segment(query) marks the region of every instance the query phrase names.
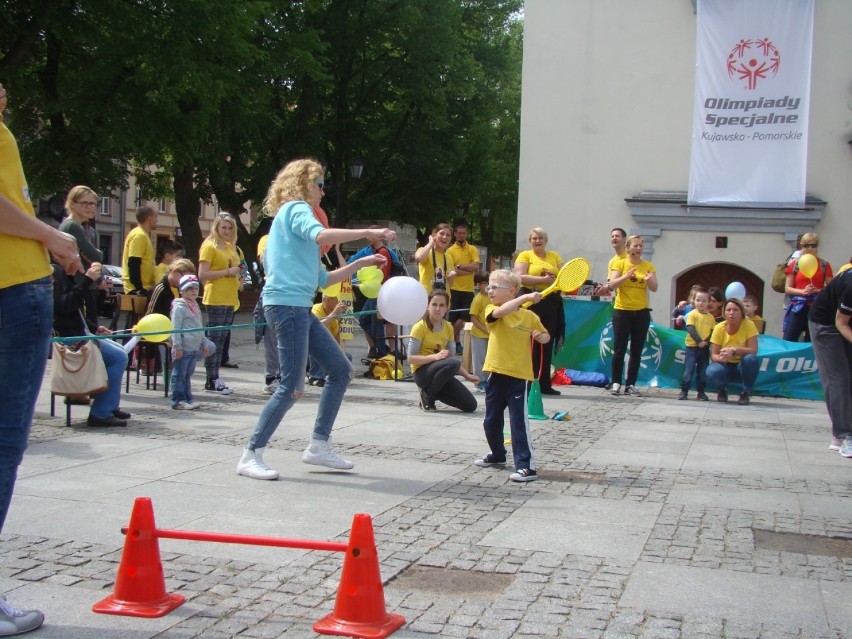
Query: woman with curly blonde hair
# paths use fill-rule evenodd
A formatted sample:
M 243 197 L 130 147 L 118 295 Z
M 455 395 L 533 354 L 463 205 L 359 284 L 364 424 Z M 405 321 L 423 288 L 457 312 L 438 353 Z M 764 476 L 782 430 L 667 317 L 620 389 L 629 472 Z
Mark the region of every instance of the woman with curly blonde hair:
M 273 480 L 279 477 L 278 471 L 268 468 L 262 457 L 265 447 L 288 411 L 303 394 L 306 368 L 309 354 L 329 374 L 322 389 L 312 437 L 301 458 L 304 463 L 342 470 L 354 468 L 354 464 L 340 457 L 330 447 L 329 438 L 353 369 L 351 364 L 331 334 L 310 311 L 316 290 L 342 281 L 364 266 L 384 264 L 386 258 L 378 254 L 366 256 L 331 272 L 324 271 L 320 263 L 320 244 L 337 244 L 360 239 L 393 241 L 397 235 L 390 229 L 343 229 L 325 228 L 316 218 L 312 207 L 319 205 L 323 195 L 324 168 L 314 159 L 297 159 L 287 164 L 273 180 L 264 203 L 268 213 L 274 215 L 264 256 L 266 281 L 263 292 L 264 312 L 268 327 L 275 331 L 278 345 L 280 382 L 263 409 L 236 469 L 238 474 L 257 479 Z

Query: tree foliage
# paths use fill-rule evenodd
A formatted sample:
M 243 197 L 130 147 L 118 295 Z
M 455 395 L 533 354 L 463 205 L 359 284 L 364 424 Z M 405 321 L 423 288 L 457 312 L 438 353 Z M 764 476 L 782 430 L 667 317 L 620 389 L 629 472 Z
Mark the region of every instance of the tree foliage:
M 479 207 L 491 208 L 496 242 L 515 225 L 517 194 L 522 23 L 517 18 L 522 0 L 308 0 L 287 2 L 251 0 L 0 0 L 0 76 L 8 86 L 13 111 L 10 119 L 20 143 L 32 189 L 39 194 L 64 193 L 72 184 L 85 183 L 100 191 L 125 186 L 129 170 L 134 171 L 150 196 L 174 198 L 182 230 L 192 255 L 200 242 L 199 203 L 216 197 L 223 209 L 239 212 L 262 199 L 273 175 L 293 156 L 316 156 L 328 167 L 326 208 L 339 226 L 354 218 L 390 219 L 426 227 L 453 217 L 460 206 L 470 211 L 476 229 Z M 353 180 L 347 166 L 358 156 L 366 166 L 361 180 Z M 241 222 L 241 237 L 248 255 L 254 252 Z

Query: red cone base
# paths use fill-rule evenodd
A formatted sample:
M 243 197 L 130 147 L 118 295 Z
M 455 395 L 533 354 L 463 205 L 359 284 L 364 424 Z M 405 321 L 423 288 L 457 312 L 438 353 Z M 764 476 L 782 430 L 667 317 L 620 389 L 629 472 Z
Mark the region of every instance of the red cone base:
M 121 560 L 118 568 L 114 593 L 94 605 L 91 609 L 96 613 L 153 618 L 163 616 L 182 604 L 186 599 L 180 595 L 167 593 L 157 539 L 154 534 L 155 528 L 153 508 L 150 498 L 136 498 L 131 516 Z
M 315 623 L 312 629 L 321 634 L 381 639 L 390 635 L 405 623 L 405 619 L 400 615 L 386 612 L 384 596 L 371 518 L 368 514 L 356 514 L 353 521 L 348 550 L 345 557 L 334 612 Z

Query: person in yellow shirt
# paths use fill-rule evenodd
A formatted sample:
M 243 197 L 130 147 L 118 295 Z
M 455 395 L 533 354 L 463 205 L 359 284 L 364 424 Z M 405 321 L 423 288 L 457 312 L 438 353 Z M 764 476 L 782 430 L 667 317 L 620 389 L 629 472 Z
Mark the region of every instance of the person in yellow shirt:
M 687 314 L 685 328 L 687 335 L 685 339 L 685 350 L 684 371 L 681 382 L 681 390 L 678 400 L 687 400 L 688 393 L 694 374 L 696 381 L 697 399 L 701 401 L 709 401 L 705 392 L 706 382 L 706 369 L 709 363 L 710 347 L 709 340 L 716 323 L 713 315 L 708 311 L 709 299 L 709 293 L 704 287 L 696 286 L 693 293 L 693 303 L 695 308 Z
M 439 223 L 434 228 L 426 244 L 415 251 L 414 260 L 418 264 L 419 280 L 428 293 L 435 289 L 449 290 L 452 286 L 456 275 L 455 266 L 452 256 L 447 253 L 451 239 L 451 230 L 448 223 Z
M 150 289 L 154 287 L 158 281 L 155 277 L 155 254 L 150 235 L 157 228 L 158 214 L 153 208 L 147 205 L 138 206 L 136 214 L 137 226 L 129 233 L 125 239 L 122 255 L 122 276 L 125 294 L 147 295 Z
M 613 257 L 609 260 L 606 273 L 607 275 L 607 283 L 609 280 L 609 276 L 617 261 L 621 260 L 627 257 L 626 245 L 627 235 L 625 230 L 619 227 L 616 227 L 611 230 L 610 237 L 610 243 L 615 253 Z M 592 294 L 596 296 L 609 295 L 613 292 L 608 288 L 606 284 L 598 284 Z
M 614 306 L 612 323 L 614 339 L 612 365 L 612 395 L 622 394 L 622 377 L 628 340 L 630 344 L 630 356 L 624 390 L 625 395 L 637 397 L 641 395 L 635 386 L 641 363 L 641 358 L 651 320 L 649 304 L 648 291 L 655 292 L 658 286 L 654 264 L 642 259 L 644 244 L 643 237 L 634 235 L 627 239 L 627 258 L 615 262 L 607 286 L 612 291 L 618 290 Z
M 754 324 L 760 334 L 765 334 L 765 320 L 757 313 L 759 306 L 757 296 L 749 294 L 749 295 L 744 296 L 742 300 L 746 315 Z
M 200 247 L 198 268 L 199 278 L 204 284 L 203 302 L 207 310 L 207 327 L 230 326 L 233 322 L 235 309 L 238 304 L 238 295 L 241 271 L 240 260 L 235 248 L 236 240 L 236 223 L 230 213 L 218 213 L 208 236 Z M 222 352 L 228 331 L 224 329 L 210 331 L 208 336 L 217 348 L 205 361 L 207 380 L 205 387 L 206 391 L 228 396 L 232 391 L 219 377 Z
M 170 267 L 173 262 L 183 256 L 183 246 L 172 240 L 163 240 L 158 247 L 158 252 L 160 256 L 159 260 L 155 268 L 155 278 L 156 282 L 160 282 L 170 271 Z
M 476 247 L 468 243 L 468 228 L 464 222 L 457 222 L 454 227 L 454 236 L 456 241 L 446 251 L 452 258 L 456 275 L 450 287 L 451 302 L 450 307 L 449 321 L 453 326 L 456 345 L 456 355 L 461 355 L 464 350 L 459 337 L 460 332 L 470 316 L 470 308 L 475 295 L 474 275 L 480 269 L 479 252 Z
M 481 379 L 476 386 L 477 390 L 484 392 L 487 388 L 487 382 L 482 369 L 487 351 L 488 340 L 490 331 L 487 325 L 485 310 L 490 302 L 486 290 L 490 273 L 480 271 L 474 275 L 474 280 L 479 290 L 470 307 L 470 319 L 473 326 L 471 333 L 471 361 L 472 373 Z
M 0 307 L 3 313 L 0 328 L 0 448 L 4 452 L 0 456 L 0 531 L 4 524 L 11 500 L 19 466 L 26 450 L 30 427 L 50 348 L 53 314 L 52 268 L 48 251 L 65 272 L 72 275 L 82 270 L 77 243 L 73 237 L 37 220 L 32 206 L 16 140 L 4 122 L 2 115 L 7 105 L 6 89 L 0 84 L 0 230 L 0 253 L 3 257 L 3 267 L 0 271 Z M 19 610 L 5 601 L 0 610 L 0 622 L 16 634 L 34 630 L 44 623 L 44 614 L 37 610 Z
M 408 344 L 408 360 L 416 383 L 420 390 L 420 406 L 424 411 L 433 412 L 437 410 L 435 404 L 437 400 L 467 413 L 475 411 L 478 403 L 473 395 L 456 377 L 458 375 L 475 384 L 479 382 L 479 378 L 472 375 L 461 365 L 461 359 L 454 357 L 449 348 L 454 345 L 452 327 L 445 319 L 449 302 L 447 290 L 435 289 L 429 293 L 427 310 L 422 319 L 413 325 Z
M 527 384 L 535 379 L 530 348 L 530 338 L 536 348 L 546 344 L 552 339 L 536 313 L 520 307 L 527 302 L 538 303 L 542 295 L 537 291 L 516 297 L 521 285 L 520 276 L 508 270 L 503 269 L 492 272 L 486 290 L 491 303 L 486 307 L 486 318 L 490 331 L 487 352 L 483 370 L 490 374 L 486 394 L 486 405 L 483 426 L 491 452 L 475 462 L 478 467 L 501 467 L 505 465 L 507 452 L 504 441 L 504 412 L 508 407 L 515 472 L 510 475 L 511 481 L 522 482 L 535 481 L 537 477 L 527 410 Z
M 749 405 L 750 396 L 758 375 L 760 364 L 757 357 L 758 343 L 758 332 L 753 323 L 746 317 L 742 302 L 736 299 L 728 299 L 725 304 L 723 314 L 725 319 L 715 327 L 710 339 L 712 363 L 708 366 L 706 374 L 709 385 L 718 388 L 717 401 L 723 403 L 728 401 L 727 386 L 728 382 L 740 382 L 743 388 L 737 403 L 741 405 Z

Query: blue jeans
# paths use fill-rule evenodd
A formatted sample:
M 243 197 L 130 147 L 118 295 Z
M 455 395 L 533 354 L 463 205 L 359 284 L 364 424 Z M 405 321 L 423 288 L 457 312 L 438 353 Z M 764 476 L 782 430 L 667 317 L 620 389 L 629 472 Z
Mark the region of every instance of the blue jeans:
M 309 369 L 308 376 L 312 379 L 326 379 L 327 374 L 322 366 L 317 359 L 313 357 L 309 357 Z M 351 363 L 352 361 L 352 355 L 344 350 L 344 354 Z
M 53 316 L 53 290 L 50 276 L 35 281 L 0 289 L 0 407 L 0 515 L 0 531 L 4 523 L 12 496 L 18 467 L 25 451 L 37 397 L 41 386 L 49 350 Z
M 113 411 L 119 408 L 122 380 L 128 361 L 128 356 L 120 345 L 110 340 L 98 340 L 97 343 L 101 350 L 101 354 L 106 368 L 108 379 L 108 386 L 107 390 L 94 396 L 90 411 L 91 416 L 102 419 L 113 417 Z
M 199 351 L 187 351 L 183 350 L 181 359 L 172 359 L 171 388 L 172 388 L 171 405 L 174 407 L 180 402 L 192 403 L 193 397 L 191 390 L 191 379 L 196 367 Z
M 697 392 L 704 392 L 706 385 L 706 370 L 709 363 L 710 351 L 709 347 L 702 348 L 696 347 L 686 347 L 684 366 L 684 371 L 681 382 L 681 391 L 689 391 L 694 373 L 695 376 Z
M 748 354 L 743 356 L 740 362 L 732 364 L 711 363 L 706 369 L 706 377 L 710 386 L 720 390 L 725 390 L 728 383 L 733 382 L 742 384 L 743 391 L 751 392 L 756 381 L 760 366 L 758 358 L 754 355 Z
M 515 468 L 519 470 L 524 468 L 535 469 L 531 443 L 532 439 L 529 426 L 528 409 L 527 381 L 498 373 L 491 373 L 486 390 L 484 427 L 485 435 L 493 456 L 498 461 L 506 459 L 506 453 L 504 431 L 504 412 L 508 407 L 513 456 Z
M 350 382 L 353 367 L 331 334 L 311 312 L 309 307 L 266 305 L 264 311 L 268 325 L 275 330 L 277 336 L 280 372 L 280 383 L 262 411 L 257 424 L 247 446 L 249 450 L 265 447 L 288 411 L 303 392 L 306 367 L 309 353 L 328 373 L 325 385 L 322 390 L 312 436 L 317 439 L 328 440 L 346 390 Z

